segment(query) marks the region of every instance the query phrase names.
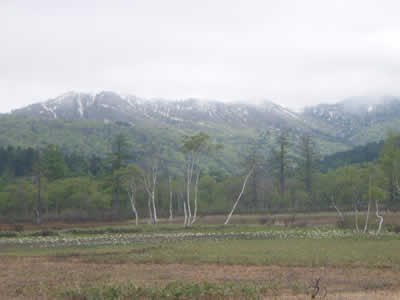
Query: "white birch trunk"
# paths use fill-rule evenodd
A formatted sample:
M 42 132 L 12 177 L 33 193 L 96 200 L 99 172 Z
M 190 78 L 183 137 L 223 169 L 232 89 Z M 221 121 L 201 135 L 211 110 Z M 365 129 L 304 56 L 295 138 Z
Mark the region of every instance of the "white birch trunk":
M 379 213 L 378 201 L 376 200 L 375 199 L 376 213 L 376 217 L 380 220 L 379 223 L 378 229 L 376 233 L 376 235 L 379 235 L 381 230 L 384 219 L 383 218 Z
M 151 195 L 152 199 L 153 211 L 153 223 L 156 224 L 157 222 L 157 215 L 155 201 L 155 189 L 157 180 L 158 170 L 156 167 L 153 167 L 152 170 L 152 190 Z
M 190 199 L 191 183 L 193 175 L 194 161 L 194 155 L 191 151 L 189 160 L 188 160 L 186 180 L 186 200 L 187 220 L 187 225 L 190 225 L 191 223 L 191 212 Z
M 151 203 L 151 198 L 152 197 L 148 196 L 148 201 L 149 217 L 149 221 L 148 221 L 150 224 L 151 220 L 153 220 L 152 210 Z
M 333 194 L 331 200 L 333 206 L 337 212 L 339 216 L 343 223 L 345 221 L 343 213 L 340 211 L 335 202 L 334 199 Z
M 148 205 L 149 215 L 149 219 L 151 220 L 153 219 L 152 215 L 151 200 L 151 194 L 149 184 L 147 177 L 147 175 L 144 175 L 143 178 L 144 185 L 146 192 L 148 196 Z
M 128 194 L 130 201 L 132 210 L 135 216 L 135 222 L 137 226 L 138 224 L 138 214 L 137 210 L 135 206 L 136 190 L 136 186 L 134 183 L 130 183 L 129 188 Z
M 366 233 L 368 228 L 369 219 L 370 211 L 370 207 L 371 199 L 369 199 L 368 205 L 366 218 L 365 223 L 365 224 L 363 232 Z
M 186 205 L 185 201 L 183 201 L 184 215 L 184 226 L 186 227 L 188 223 L 187 212 Z
M 130 199 L 132 210 L 135 216 L 135 224 L 138 225 L 138 215 L 134 202 L 135 201 L 134 198 L 130 197 Z
M 158 172 L 158 168 L 153 166 L 152 169 L 151 177 L 150 179 L 150 175 L 144 175 L 143 179 L 146 191 L 148 195 L 148 206 L 150 219 L 152 220 L 153 224 L 157 224 L 157 214 L 155 202 L 155 191 L 157 180 Z
M 144 175 L 143 179 L 146 192 L 147 192 L 148 197 L 148 201 L 149 219 L 149 223 L 154 222 L 152 204 L 152 191 L 151 182 L 147 176 L 149 175 Z
M 242 189 L 237 199 L 234 204 L 232 209 L 227 218 L 225 222 L 225 224 L 226 226 L 229 222 L 233 214 L 233 213 L 237 206 L 239 202 L 239 201 L 243 194 L 248 180 L 252 173 L 254 169 L 254 166 L 248 173 L 245 178 L 242 187 Z
M 200 174 L 200 170 L 198 169 L 196 173 L 196 176 L 194 190 L 194 212 L 192 222 L 191 220 L 191 224 L 192 226 L 195 222 L 197 217 L 198 203 L 198 186 Z
M 370 213 L 371 200 L 372 196 L 372 187 L 371 183 L 372 179 L 371 180 L 371 175 L 369 176 L 369 180 L 368 201 L 368 205 L 366 219 L 364 228 L 363 232 L 366 233 L 368 228 L 369 217 Z
M 170 223 L 173 219 L 173 213 L 172 202 L 173 198 L 172 183 L 171 176 L 169 176 L 169 221 Z

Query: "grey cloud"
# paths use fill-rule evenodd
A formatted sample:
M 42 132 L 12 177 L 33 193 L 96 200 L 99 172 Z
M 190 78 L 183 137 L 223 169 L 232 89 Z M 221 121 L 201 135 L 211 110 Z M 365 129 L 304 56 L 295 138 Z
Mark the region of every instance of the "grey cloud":
M 400 21 L 397 15 L 400 5 L 397 1 L 322 1 L 318 0 L 288 1 L 217 0 L 211 1 L 181 0 L 96 1 L 2 0 L 0 6 L 0 111 L 6 111 L 74 89 L 84 91 L 115 90 L 144 97 L 164 97 L 173 98 L 196 97 L 226 100 L 267 98 L 292 108 L 320 102 L 335 101 L 349 96 L 375 93 L 400 94 L 400 88 L 396 81 L 400 74 Z

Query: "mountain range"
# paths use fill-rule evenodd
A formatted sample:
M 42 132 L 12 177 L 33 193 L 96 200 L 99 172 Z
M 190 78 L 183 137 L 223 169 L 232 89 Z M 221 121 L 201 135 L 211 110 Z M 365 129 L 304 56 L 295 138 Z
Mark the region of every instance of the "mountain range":
M 12 135 L 9 131 L 0 129 L 0 145 L 6 143 L 25 146 L 29 141 L 34 144 L 54 143 L 52 137 L 68 151 L 94 151 L 104 154 L 108 148 L 96 139 L 91 140 L 91 149 L 86 145 L 74 146 L 74 134 L 78 134 L 80 139 L 84 136 L 89 139 L 87 132 L 89 127 L 94 131 L 109 132 L 94 136 L 98 139 L 109 139 L 112 134 L 119 131 L 135 132 L 136 144 L 141 144 L 140 140 L 153 136 L 165 138 L 172 136 L 170 143 L 175 144 L 181 135 L 203 131 L 226 145 L 233 152 L 237 144 L 247 144 L 261 135 L 266 136 L 273 144 L 273 138 L 282 130 L 287 131 L 293 144 L 297 143 L 300 137 L 305 134 L 311 135 L 316 142 L 322 155 L 330 154 L 370 142 L 384 139 L 390 129 L 396 131 L 400 124 L 400 98 L 391 96 L 373 97 L 357 97 L 349 98 L 334 104 L 321 104 L 305 108 L 300 112 L 296 112 L 267 100 L 260 101 L 255 104 L 243 102 L 235 102 L 229 103 L 209 100 L 189 99 L 180 100 L 146 99 L 131 95 L 123 95 L 113 92 L 105 91 L 96 94 L 69 92 L 52 99 L 27 106 L 0 117 L 0 124 L 9 128 L 20 127 L 19 135 Z M 21 139 L 21 130 L 26 139 Z M 25 122 L 22 127 L 21 122 Z

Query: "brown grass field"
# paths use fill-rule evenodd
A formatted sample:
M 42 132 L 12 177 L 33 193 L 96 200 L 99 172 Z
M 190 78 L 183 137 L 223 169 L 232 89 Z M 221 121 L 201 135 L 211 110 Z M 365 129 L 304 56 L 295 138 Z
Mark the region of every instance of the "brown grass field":
M 208 281 L 238 281 L 243 282 L 278 281 L 284 288 L 280 291 L 280 295 L 265 295 L 263 299 L 311 299 L 307 294 L 299 295 L 292 295 L 299 292 L 306 293 L 311 283 L 312 278 L 322 277 L 321 287 L 326 287 L 328 292 L 325 299 L 400 299 L 400 291 L 395 288 L 400 286 L 399 273 L 383 269 L 376 270 L 367 268 L 323 268 L 235 265 L 218 265 L 208 264 L 200 265 L 178 264 L 139 264 L 131 263 L 117 264 L 85 263 L 78 257 L 74 257 L 61 259 L 45 257 L 1 257 L 0 281 L 1 299 L 52 299 L 55 292 L 65 289 L 78 288 L 83 284 L 87 285 L 106 284 L 117 284 L 129 280 L 142 285 L 161 285 L 171 280 Z
M 245 256 L 254 254 L 254 244 L 238 240 L 226 245 L 240 245 L 240 249 L 230 258 L 237 259 L 238 263 L 227 260 L 212 262 L 215 252 L 207 251 L 207 246 L 197 252 L 196 242 L 187 241 L 169 245 L 147 244 L 142 248 L 135 248 L 137 245 L 111 248 L 103 247 L 79 249 L 32 249 L 28 248 L 12 249 L 0 248 L 0 299 L 51 299 L 86 300 L 93 299 L 84 297 L 66 298 L 60 295 L 67 290 L 79 291 L 88 287 L 105 286 L 119 286 L 127 282 L 146 287 L 162 287 L 172 281 L 230 283 L 255 285 L 268 284 L 272 288 L 255 299 L 311 299 L 312 284 L 315 279 L 321 278 L 321 289 L 326 291 L 326 295 L 322 298 L 321 293 L 314 299 L 366 299 L 389 300 L 400 299 L 400 257 L 395 250 L 397 246 L 397 237 L 386 240 L 372 241 L 365 242 L 365 251 L 362 255 L 374 262 L 375 256 L 383 261 L 373 265 L 354 260 L 358 253 L 351 253 L 351 260 L 344 258 L 342 263 L 324 256 L 324 248 L 318 249 L 318 241 L 310 241 L 314 248 L 310 248 L 313 254 L 324 260 L 308 263 L 307 257 L 302 261 L 298 259 L 296 246 L 303 247 L 309 242 L 283 241 L 279 242 L 292 248 L 282 255 L 281 246 L 265 241 L 258 246 L 267 251 L 259 256 L 268 254 L 277 256 L 277 262 L 250 260 Z M 309 227 L 334 224 L 338 218 L 333 214 L 327 215 L 296 215 L 295 219 L 291 215 L 271 216 L 236 216 L 232 219 L 234 224 L 256 224 L 262 228 L 269 225 L 294 226 L 300 225 Z M 130 221 L 98 223 L 92 222 L 75 224 L 63 223 L 50 223 L 39 226 L 23 223 L 23 231 L 44 229 L 57 230 L 72 228 L 97 228 L 101 226 L 132 226 Z M 213 216 L 199 218 L 199 224 L 220 224 L 225 216 Z M 0 224 L 0 231 L 12 231 L 17 224 Z M 385 217 L 396 225 L 400 216 L 392 214 Z M 175 253 L 177 257 L 165 259 L 159 257 L 160 253 Z M 229 248 L 217 248 L 225 242 L 217 240 L 215 251 L 229 251 Z M 386 252 L 393 256 L 386 258 L 379 250 L 383 247 L 393 249 Z M 359 242 L 352 240 L 340 240 L 337 247 L 341 248 L 340 243 Z M 236 296 L 222 299 L 249 299 Z M 201 260 L 196 259 L 209 255 L 209 259 Z M 281 262 L 287 256 L 288 264 Z M 307 255 L 307 249 L 303 250 L 303 255 Z M 183 252 L 186 256 L 179 258 Z M 364 249 L 362 245 L 357 251 Z M 205 297 L 200 299 L 214 299 Z

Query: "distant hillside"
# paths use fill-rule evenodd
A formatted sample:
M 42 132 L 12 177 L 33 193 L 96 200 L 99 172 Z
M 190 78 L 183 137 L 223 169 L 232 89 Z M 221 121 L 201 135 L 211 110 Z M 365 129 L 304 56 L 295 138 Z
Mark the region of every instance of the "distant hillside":
M 378 159 L 382 150 L 384 144 L 384 140 L 379 142 L 373 142 L 362 146 L 358 146 L 348 151 L 338 152 L 334 154 L 325 157 L 320 163 L 320 170 L 324 172 L 328 171 L 330 169 L 335 169 L 346 165 L 353 164 L 357 164 L 374 161 Z
M 266 145 L 262 152 L 266 154 L 274 144 L 276 136 L 283 130 L 288 133 L 292 151 L 295 156 L 301 135 L 310 135 L 316 143 L 322 156 L 349 150 L 356 146 L 384 139 L 389 129 L 400 129 L 400 100 L 395 97 L 361 98 L 350 98 L 336 104 L 322 104 L 307 108 L 300 114 L 268 101 L 262 101 L 257 104 L 235 103 L 226 103 L 193 99 L 180 100 L 144 99 L 130 95 L 122 95 L 112 92 L 104 92 L 93 94 L 70 92 L 60 96 L 16 110 L 10 114 L 0 115 L 0 146 L 12 145 L 25 147 L 49 144 L 57 144 L 66 152 L 76 152 L 105 156 L 109 150 L 112 137 L 121 132 L 127 135 L 138 160 L 144 158 L 143 146 L 151 141 L 163 149 L 165 159 L 173 161 L 178 165 L 182 160 L 180 146 L 183 135 L 196 133 L 202 131 L 208 134 L 217 142 L 224 144 L 225 150 L 211 165 L 216 168 L 221 166 L 228 171 L 235 170 L 242 154 L 246 152 L 250 144 L 261 136 L 265 137 Z M 340 154 L 336 157 L 326 158 L 326 168 L 339 164 Z
M 302 115 L 305 121 L 312 126 L 317 127 L 324 132 L 335 137 L 348 145 L 354 146 L 368 143 L 374 141 L 378 142 L 386 137 L 390 128 L 397 132 L 400 124 L 400 97 L 384 96 L 382 97 L 359 97 L 349 98 L 335 104 L 321 104 L 314 106 L 305 108 Z

